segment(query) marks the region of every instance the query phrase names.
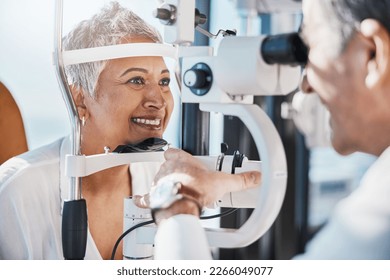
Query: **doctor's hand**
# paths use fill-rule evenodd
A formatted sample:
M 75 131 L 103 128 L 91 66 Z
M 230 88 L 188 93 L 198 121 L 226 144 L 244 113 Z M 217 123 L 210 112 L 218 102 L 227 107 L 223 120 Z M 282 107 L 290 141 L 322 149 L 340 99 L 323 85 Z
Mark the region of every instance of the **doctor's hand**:
M 236 174 L 229 174 L 221 172 L 213 171 L 208 170 L 199 159 L 182 150 L 170 148 L 163 154 L 166 160 L 162 165 L 154 180 L 154 186 L 158 188 L 163 182 L 178 182 L 182 185 L 183 191 L 186 195 L 197 202 L 200 208 L 211 205 L 225 194 L 229 192 L 233 192 L 240 191 L 258 186 L 261 180 L 261 173 L 257 171 L 252 171 Z M 149 207 L 149 202 L 148 195 L 141 197 L 135 197 L 134 200 L 137 206 L 142 207 Z

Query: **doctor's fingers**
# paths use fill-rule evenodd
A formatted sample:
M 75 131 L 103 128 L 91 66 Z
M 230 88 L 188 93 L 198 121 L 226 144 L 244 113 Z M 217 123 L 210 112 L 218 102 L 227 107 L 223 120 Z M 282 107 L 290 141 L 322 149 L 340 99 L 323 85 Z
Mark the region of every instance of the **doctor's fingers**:
M 207 168 L 204 165 L 201 161 L 190 154 L 182 150 L 173 148 L 169 148 L 169 149 L 165 151 L 164 156 L 169 165 L 170 164 L 177 163 L 178 166 L 180 163 L 184 163 L 192 165 L 195 167 L 205 169 Z
M 208 171 L 202 167 L 199 168 L 196 163 L 190 163 L 187 161 L 180 161 L 168 160 L 161 165 L 159 170 L 155 176 L 153 184 L 156 185 L 159 180 L 167 179 L 168 180 L 179 181 L 183 183 L 187 183 L 195 178 L 200 178 L 205 175 Z
M 169 148 L 164 152 L 164 156 L 166 160 L 172 160 L 184 158 L 191 157 L 191 155 L 183 150 L 175 148 Z
M 149 198 L 149 194 L 148 194 L 141 196 L 142 195 L 137 195 L 133 196 L 133 201 L 136 206 L 142 208 L 149 208 L 150 202 Z
M 257 171 L 249 171 L 245 172 L 236 174 L 229 174 L 218 172 L 214 173 L 215 178 L 215 182 L 219 185 L 223 186 L 225 193 L 230 192 L 234 192 L 256 187 L 261 183 L 261 178 L 262 174 Z
M 261 181 L 261 173 L 256 171 L 252 171 L 236 174 L 230 174 L 219 172 L 209 172 L 204 172 L 204 176 L 199 176 L 195 178 L 190 183 L 189 187 L 194 188 L 200 195 L 198 199 L 199 203 L 204 206 L 212 205 L 219 199 L 223 197 L 226 193 L 240 191 L 254 187 L 258 186 Z
M 207 171 L 207 167 L 198 159 L 186 152 L 178 149 L 174 149 L 170 148 L 164 154 L 166 161 L 162 163 L 159 170 L 154 179 L 154 183 L 157 183 L 158 180 L 169 175 L 173 175 L 169 177 L 174 177 L 173 173 L 177 174 L 179 173 L 182 174 L 187 174 L 191 176 L 196 176 L 200 175 L 204 172 Z

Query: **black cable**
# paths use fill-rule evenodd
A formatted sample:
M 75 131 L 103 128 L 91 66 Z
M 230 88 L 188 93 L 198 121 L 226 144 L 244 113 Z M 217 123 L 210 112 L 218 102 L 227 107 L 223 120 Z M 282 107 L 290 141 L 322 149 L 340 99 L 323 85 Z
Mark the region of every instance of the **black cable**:
M 121 235 L 117 240 L 113 248 L 111 256 L 111 260 L 114 260 L 115 258 L 116 251 L 119 244 L 124 237 L 132 231 L 140 227 L 154 223 L 153 219 L 149 221 L 147 221 L 139 223 L 130 228 L 123 233 Z M 230 214 L 238 210 L 238 208 L 233 208 L 231 209 L 219 214 L 207 216 L 202 216 L 199 218 L 203 220 L 207 219 L 210 219 L 222 217 Z
M 233 213 L 239 209 L 237 208 L 232 208 L 232 209 L 225 211 L 219 214 L 207 216 L 202 216 L 199 218 L 203 220 L 208 219 L 219 218 Z
M 139 223 L 135 225 L 127 230 L 119 237 L 114 246 L 112 251 L 111 260 L 114 260 L 115 258 L 116 251 L 118 246 L 119 246 L 120 241 L 129 233 L 134 230 L 138 228 L 149 224 L 154 223 L 154 221 L 152 220 L 148 221 L 147 221 Z

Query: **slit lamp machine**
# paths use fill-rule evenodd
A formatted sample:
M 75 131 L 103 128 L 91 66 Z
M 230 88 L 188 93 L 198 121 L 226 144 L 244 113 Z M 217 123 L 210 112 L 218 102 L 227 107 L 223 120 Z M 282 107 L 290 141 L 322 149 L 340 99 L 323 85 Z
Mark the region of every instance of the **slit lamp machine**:
M 64 69 L 67 65 L 134 56 L 161 56 L 175 59 L 179 67 L 177 78 L 181 91 L 181 103 L 198 103 L 202 111 L 216 112 L 240 118 L 249 130 L 255 142 L 261 161 L 254 161 L 244 157 L 237 163 L 235 156 L 224 156 L 221 162 L 221 156 L 198 156 L 210 169 L 230 173 L 233 165 L 236 173 L 252 170 L 262 171 L 262 181 L 259 187 L 250 190 L 228 194 L 217 202 L 217 206 L 237 208 L 253 208 L 253 212 L 244 224 L 238 229 L 212 228 L 204 228 L 209 247 L 228 248 L 235 248 L 247 246 L 257 240 L 270 228 L 280 211 L 285 194 L 287 181 L 287 167 L 285 153 L 279 134 L 267 114 L 257 105 L 252 103 L 255 95 L 286 95 L 297 89 L 301 73 L 300 65 L 304 65 L 307 59 L 307 50 L 297 33 L 249 37 L 237 36 L 232 30 L 220 31 L 224 37 L 220 41 L 217 51 L 210 47 L 193 47 L 195 29 L 212 38 L 218 37 L 198 26 L 208 20 L 195 7 L 195 0 L 164 0 L 152 13 L 164 26 L 164 44 L 146 43 L 124 44 L 77 50 L 62 50 L 62 42 L 63 0 L 56 0 L 56 5 L 54 61 L 60 88 L 70 116 L 72 144 L 71 153 L 66 156 L 66 174 L 69 179 L 70 191 L 68 200 L 64 202 L 63 210 L 62 231 L 63 252 L 65 259 L 84 259 L 88 228 L 86 202 L 81 196 L 81 178 L 104 169 L 120 165 L 146 161 L 163 162 L 163 152 L 159 151 L 150 152 L 118 153 L 107 151 L 101 154 L 85 156 L 80 152 L 80 120 L 68 86 Z M 150 258 L 153 254 L 154 235 L 158 229 L 156 225 L 149 225 L 136 229 L 124 238 L 123 258 L 138 259 Z M 130 199 L 125 198 L 124 231 L 140 222 L 150 218 L 150 210 L 137 208 Z

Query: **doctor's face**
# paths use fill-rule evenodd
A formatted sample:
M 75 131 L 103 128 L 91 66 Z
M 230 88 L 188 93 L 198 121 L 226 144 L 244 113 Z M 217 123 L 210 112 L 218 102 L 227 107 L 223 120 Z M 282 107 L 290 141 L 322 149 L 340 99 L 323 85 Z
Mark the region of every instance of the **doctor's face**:
M 89 135 L 94 135 L 88 139 L 98 147 L 108 146 L 113 150 L 119 145 L 130 143 L 136 143 L 150 137 L 161 137 L 167 126 L 173 109 L 173 98 L 169 87 L 170 79 L 170 74 L 162 57 L 129 57 L 109 60 L 99 77 L 96 89 L 96 99 L 86 98 L 86 106 L 90 115 L 87 121 Z M 144 38 L 132 39 L 130 43 L 149 42 L 153 42 Z
M 372 97 L 365 84 L 367 64 L 370 54 L 367 50 L 366 44 L 359 33 L 355 34 L 344 50 L 340 50 L 340 42 L 336 33 L 329 25 L 328 19 L 322 12 L 321 0 L 303 0 L 303 12 L 304 18 L 302 28 L 302 35 L 310 50 L 308 62 L 306 69 L 306 74 L 303 78 L 301 86 L 302 90 L 307 93 L 314 92 L 318 94 L 321 100 L 330 112 L 330 125 L 332 129 L 332 143 L 336 151 L 342 154 L 348 154 L 357 151 L 366 151 L 369 140 L 373 137 L 369 128 L 372 124 L 370 114 L 374 105 Z

